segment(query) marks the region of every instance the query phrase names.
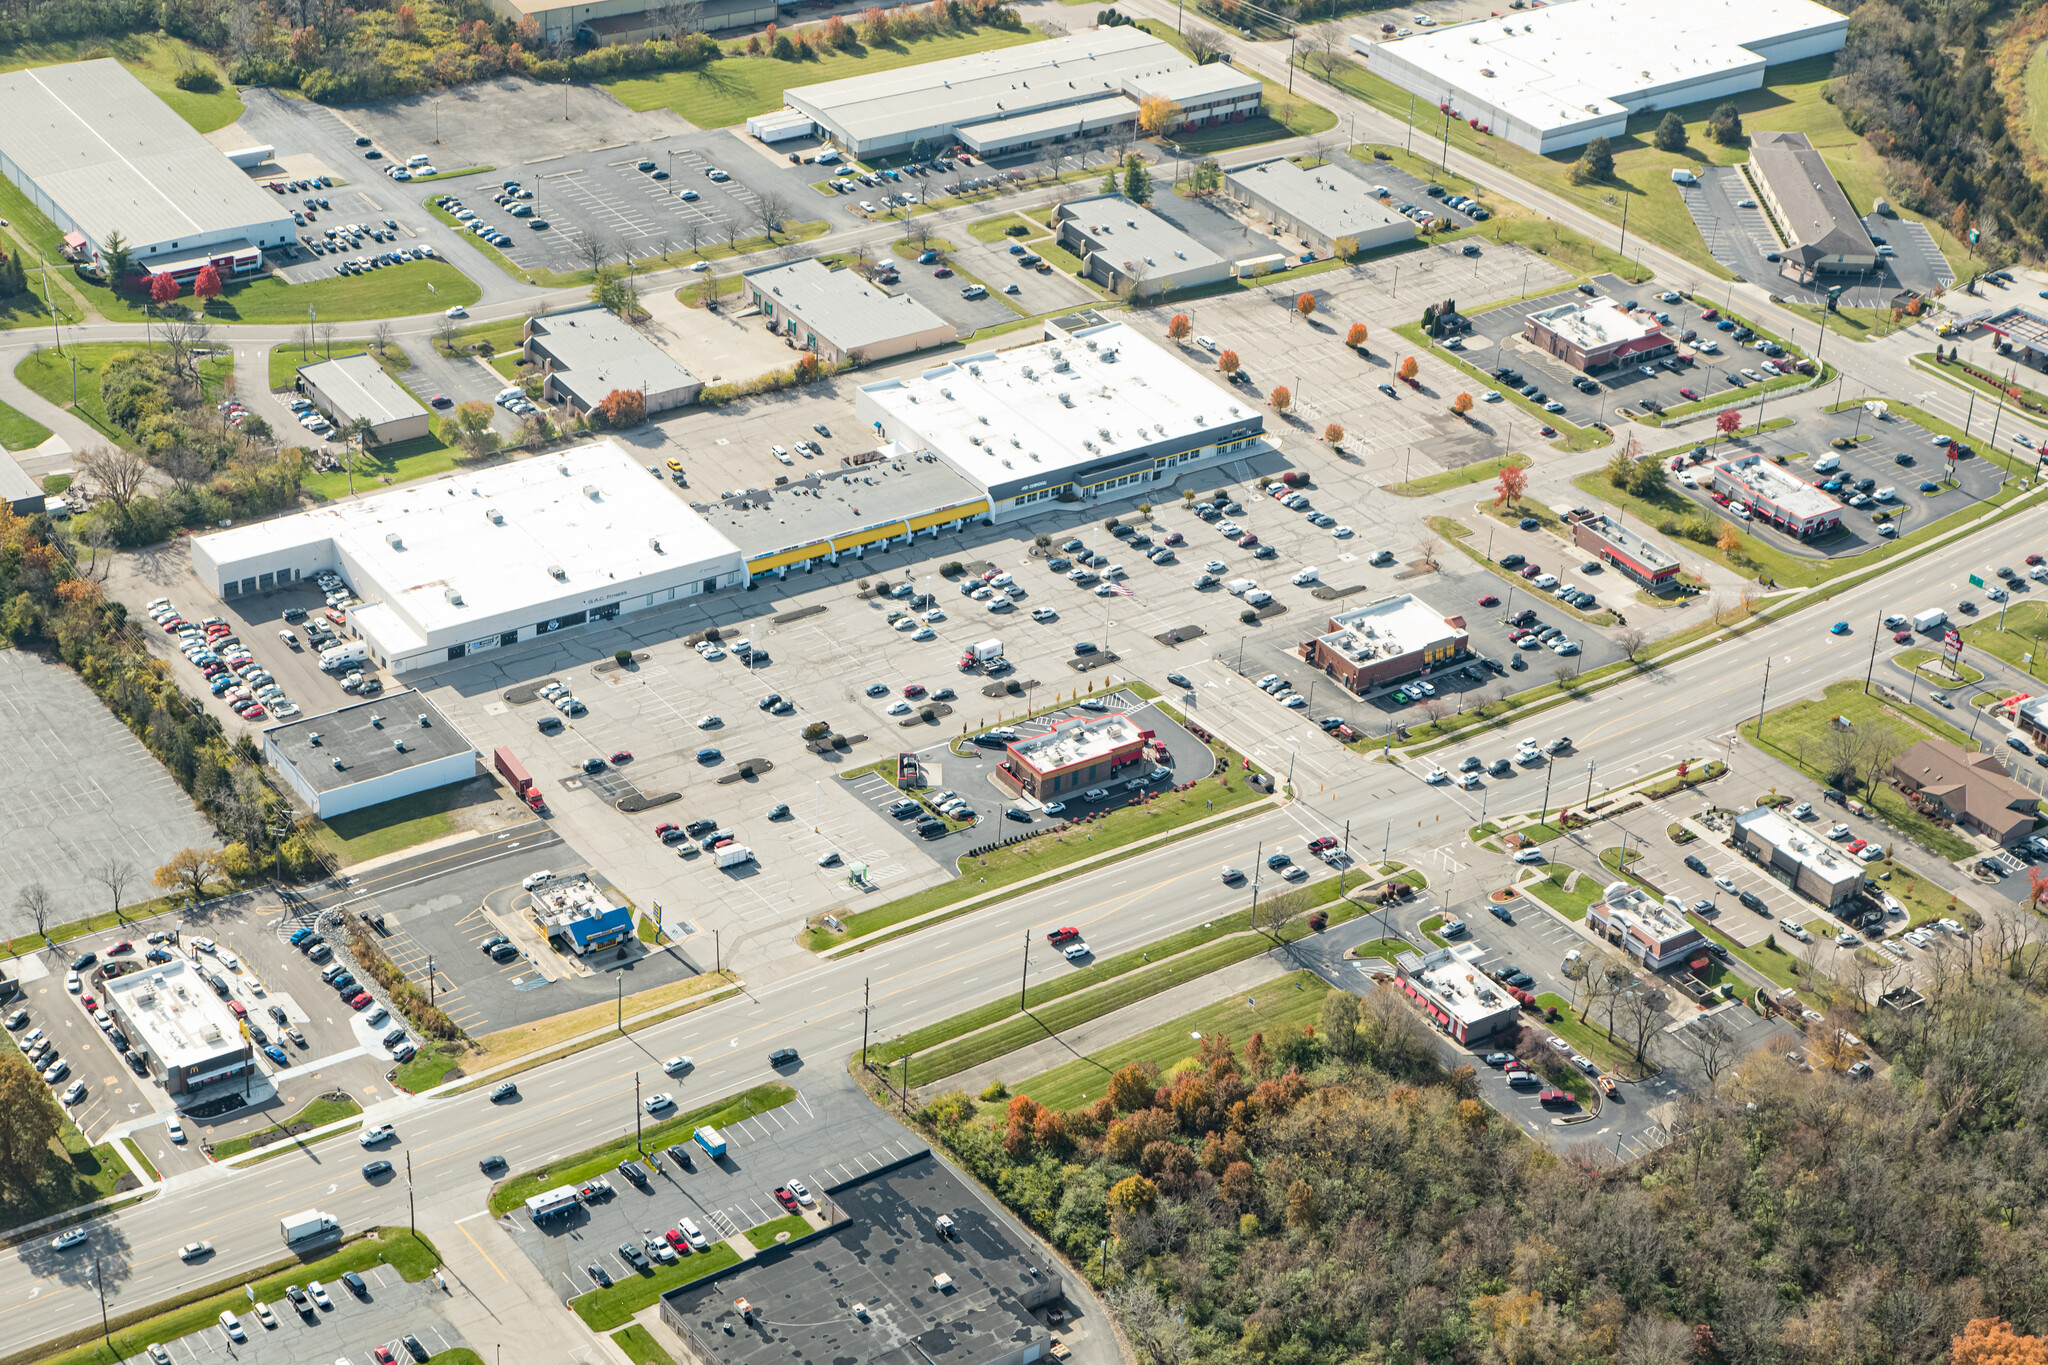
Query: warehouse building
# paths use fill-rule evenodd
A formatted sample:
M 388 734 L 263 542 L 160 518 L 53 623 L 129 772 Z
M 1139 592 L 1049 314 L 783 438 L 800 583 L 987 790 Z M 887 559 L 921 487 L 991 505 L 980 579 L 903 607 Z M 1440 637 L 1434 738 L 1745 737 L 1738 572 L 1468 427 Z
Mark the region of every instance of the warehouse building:
M 1412 676 L 1424 675 L 1463 659 L 1469 650 L 1470 638 L 1462 616 L 1446 616 L 1413 594 L 1401 594 L 1329 617 L 1327 633 L 1303 643 L 1298 651 L 1311 664 L 1358 696 Z
M 600 304 L 591 305 L 529 317 L 524 328 L 524 357 L 543 374 L 543 395 L 586 415 L 615 390 L 637 390 L 642 394 L 648 416 L 695 402 L 704 384 L 651 339 Z
M 1159 214 L 1118 194 L 1103 194 L 1070 201 L 1056 207 L 1054 220 L 1058 244 L 1083 262 L 1083 273 L 1120 297 L 1141 297 L 1169 290 L 1178 291 L 1224 281 L 1231 277 L 1231 263 Z
M 1292 233 L 1322 255 L 1339 254 L 1338 242 L 1347 242 L 1350 255 L 1413 240 L 1417 233 L 1417 223 L 1380 198 L 1366 182 L 1332 164 L 1306 170 L 1282 157 L 1225 174 L 1225 191 L 1267 220 L 1271 226 Z
M 1394 957 L 1395 978 L 1401 990 L 1420 1006 L 1440 1030 L 1460 1043 L 1475 1043 L 1519 1022 L 1520 1004 L 1482 970 L 1476 961 L 1481 951 L 1469 944 L 1456 948 L 1439 948 L 1424 954 L 1404 950 Z
M 1640 960 L 1646 969 L 1655 971 L 1686 964 L 1688 958 L 1705 956 L 1708 941 L 1702 932 L 1688 920 L 1675 899 L 1660 902 L 1628 882 L 1618 881 L 1606 885 L 1600 898 L 1588 905 L 1587 927 L 1601 937 L 1622 947 L 1629 955 Z
M 957 144 L 980 156 L 1012 153 L 1137 123 L 1140 104 L 1149 96 L 1166 96 L 1181 106 L 1183 120 L 1206 125 L 1247 118 L 1261 107 L 1262 83 L 1225 63 L 1201 67 L 1169 43 L 1133 25 L 1088 30 L 1074 35 L 785 90 L 785 100 L 798 119 L 772 118 L 761 128 L 779 138 L 810 134 L 826 137 L 851 156 L 866 158 L 911 150 L 922 142 L 933 154 Z
M 1567 517 L 1575 543 L 1643 587 L 1658 591 L 1675 582 L 1679 568 L 1678 560 L 1671 553 L 1605 515 L 1586 509 L 1574 509 Z
M 1804 540 L 1839 531 L 1844 508 L 1838 500 L 1756 453 L 1714 466 L 1714 489 L 1746 504 L 1753 518 Z
M 387 373 L 372 355 L 362 353 L 298 367 L 298 388 L 346 435 L 358 419 L 370 422 L 368 443 L 376 446 L 430 435 L 430 413 Z
M 1532 313 L 1525 320 L 1523 336 L 1529 343 L 1584 372 L 1620 364 L 1635 364 L 1673 352 L 1675 343 L 1652 314 L 1642 310 L 1631 312 L 1604 296 L 1583 303 L 1573 302 Z
M 1057 800 L 1088 788 L 1103 786 L 1127 776 L 1132 768 L 1146 765 L 1145 747 L 1153 735 L 1122 713 L 1096 717 L 1078 716 L 1055 721 L 1047 732 L 1008 743 L 1008 769 L 1026 793 L 1041 801 Z
M 814 258 L 783 264 L 758 267 L 742 273 L 745 301 L 769 319 L 773 331 L 827 363 L 869 363 L 954 342 L 958 334 L 955 327 L 907 294 L 891 295 L 850 269 L 832 269 Z
M 169 961 L 105 981 L 100 989 L 106 1008 L 139 1053 L 143 1054 L 155 1079 L 182 1104 L 196 1089 L 243 1074 L 253 1067 L 254 1046 L 227 1005 L 198 975 L 196 965 L 176 956 Z
M 555 454 L 408 484 L 370 497 L 193 538 L 193 571 L 223 598 L 244 598 L 330 569 L 340 574 L 364 603 L 349 616 L 379 665 L 397 674 L 427 668 L 574 628 L 744 585 L 747 573 L 740 551 L 612 439 Z
M 264 190 L 113 58 L 0 73 L 0 171 L 67 235 L 67 252 L 96 263 L 116 234 L 134 254 L 138 272 L 188 281 L 210 262 L 224 280 L 261 270 L 264 249 L 292 244 L 296 226 L 284 200 Z
M 987 495 L 994 520 L 1013 520 L 1049 509 L 1048 503 L 1152 495 L 1184 474 L 1267 451 L 1262 414 L 1247 401 L 1193 370 L 1130 327 L 1089 310 L 1045 323 L 1045 341 L 1015 349 L 977 353 L 914 375 L 863 385 L 855 394 L 855 416 L 894 451 L 934 455 Z
M 40 482 L 25 472 L 12 453 L 0 450 L 0 504 L 16 515 L 27 516 L 43 512 L 46 507 L 46 495 Z
M 1786 241 L 1788 264 L 1796 266 L 1803 281 L 1825 272 L 1869 272 L 1879 264 L 1876 244 L 1822 157 L 1805 134 L 1793 132 L 1752 132 L 1749 176 Z
M 1631 113 L 1717 100 L 1762 87 L 1768 66 L 1838 51 L 1846 41 L 1847 16 L 1810 0 L 1724 0 L 1706 5 L 1677 0 L 1577 0 L 1439 27 L 1405 38 L 1354 35 L 1350 46 L 1367 59 L 1370 70 L 1449 116 L 1535 152 L 1548 154 L 1584 145 L 1595 137 L 1621 138 Z
M 405 690 L 264 730 L 264 756 L 310 810 L 324 819 L 468 780 L 478 775 L 479 752 L 423 693 Z
M 1828 910 L 1837 911 L 1859 897 L 1865 884 L 1863 864 L 1820 834 L 1764 805 L 1739 813 L 1736 822 L 1737 847 L 1765 868 L 1776 880 Z

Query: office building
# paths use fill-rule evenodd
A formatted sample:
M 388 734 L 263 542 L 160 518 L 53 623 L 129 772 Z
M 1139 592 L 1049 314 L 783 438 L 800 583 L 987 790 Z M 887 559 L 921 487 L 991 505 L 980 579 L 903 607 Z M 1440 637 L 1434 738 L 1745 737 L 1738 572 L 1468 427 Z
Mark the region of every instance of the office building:
M 283 778 L 309 810 L 324 819 L 477 777 L 479 756 L 476 749 L 422 692 L 406 690 L 351 704 L 320 716 L 303 716 L 263 731 L 264 758 Z
M 1787 246 L 1787 261 L 1805 281 L 1823 273 L 1868 272 L 1878 265 L 1877 247 L 1821 155 L 1803 132 L 1752 132 L 1749 176 Z
M 1470 637 L 1462 616 L 1448 616 L 1413 594 L 1401 594 L 1327 617 L 1327 632 L 1302 643 L 1297 649 L 1305 660 L 1357 695 L 1456 663 L 1467 655 Z
M 176 957 L 169 961 L 105 981 L 98 989 L 109 1013 L 147 1061 L 151 1074 L 182 1107 L 185 1098 L 206 1085 L 242 1074 L 253 1066 L 254 1045 L 225 1001 L 199 975 L 195 963 Z
M 1577 0 L 1436 27 L 1405 38 L 1356 35 L 1349 41 L 1374 74 L 1413 94 L 1439 116 L 1462 121 L 1531 151 L 1548 154 L 1582 146 L 1596 137 L 1622 138 L 1630 114 L 1722 99 L 1763 86 L 1768 66 L 1841 50 L 1846 40 L 1847 15 L 1809 0 L 1723 0 L 1702 4 L 1678 0 Z
M 298 370 L 298 388 L 347 436 L 358 419 L 369 422 L 368 444 L 377 446 L 430 435 L 430 414 L 366 352 L 302 366 Z
M 1233 269 L 1230 262 L 1157 213 L 1118 194 L 1102 194 L 1059 204 L 1054 215 L 1058 244 L 1083 262 L 1083 273 L 1117 296 L 1141 298 L 1164 291 L 1180 291 L 1228 280 Z
M 1283 157 L 1226 173 L 1224 190 L 1276 228 L 1290 232 L 1321 255 L 1344 254 L 1355 254 L 1414 240 L 1418 224 L 1381 197 L 1360 177 L 1332 163 L 1306 170 Z
M 1839 845 L 1824 838 L 1820 830 L 1792 820 L 1769 806 L 1760 806 L 1738 814 L 1736 824 L 1737 846 L 1780 882 L 1828 911 L 1839 911 L 1860 897 L 1865 883 L 1864 864 Z
M 1583 372 L 1621 364 L 1636 364 L 1671 353 L 1676 345 L 1651 313 L 1643 310 L 1632 312 L 1602 296 L 1583 303 L 1573 302 L 1532 313 L 1525 320 L 1523 338 L 1533 345 Z
M 543 395 L 585 416 L 615 390 L 640 391 L 649 416 L 695 402 L 704 384 L 647 336 L 601 305 L 591 305 L 529 317 L 524 328 L 524 356 L 543 376 Z
M 286 201 L 263 189 L 112 57 L 0 73 L 0 171 L 67 235 L 67 251 L 97 263 L 116 235 L 133 252 L 137 272 L 188 281 L 210 262 L 224 281 L 262 269 L 264 248 L 291 245 L 297 229 Z
M 907 294 L 892 295 L 847 268 L 829 268 L 814 258 L 783 264 L 763 266 L 742 272 L 745 302 L 761 311 L 777 334 L 786 337 L 795 348 L 815 353 L 821 361 L 859 365 L 952 343 L 958 336 L 956 328 Z
M 1713 486 L 1732 500 L 1745 504 L 1754 520 L 1777 528 L 1803 540 L 1825 535 L 1840 529 L 1844 506 L 1831 496 L 1757 453 L 1714 465 Z

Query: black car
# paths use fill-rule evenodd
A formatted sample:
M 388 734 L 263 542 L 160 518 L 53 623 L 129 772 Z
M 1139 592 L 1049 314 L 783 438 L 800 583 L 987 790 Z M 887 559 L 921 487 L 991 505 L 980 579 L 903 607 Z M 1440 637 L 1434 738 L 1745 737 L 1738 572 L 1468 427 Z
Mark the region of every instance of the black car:
M 942 836 L 947 833 L 947 827 L 943 821 L 936 819 L 929 818 L 920 821 L 916 828 L 919 835 L 926 839 L 933 839 Z
M 1097 652 L 1097 646 L 1091 642 L 1083 641 L 1077 641 L 1072 648 L 1075 656 L 1086 656 Z
M 1501 558 L 1498 562 L 1500 567 L 1511 570 L 1521 568 L 1526 562 L 1525 557 L 1518 553 L 1512 553 Z
M 639 1162 L 628 1159 L 618 1163 L 617 1170 L 636 1186 L 646 1186 L 649 1181 L 649 1173 Z
M 790 807 L 785 803 L 777 803 L 768 810 L 768 818 L 772 821 L 780 821 L 790 817 Z
M 680 1144 L 670 1146 L 667 1150 L 667 1155 L 680 1168 L 686 1170 L 694 1170 L 693 1158 L 687 1146 Z
M 1747 908 L 1760 913 L 1767 913 L 1767 906 L 1761 897 L 1750 891 L 1744 891 L 1738 894 L 1738 901 Z
M 1525 990 L 1534 985 L 1534 978 L 1525 972 L 1517 972 L 1512 975 L 1504 978 L 1505 984 L 1516 988 Z
M 417 1337 L 411 1334 L 406 1334 L 401 1339 L 401 1343 L 412 1357 L 422 1365 L 429 1358 L 429 1354 Z
M 799 1060 L 799 1051 L 789 1046 L 772 1050 L 768 1058 L 771 1068 L 780 1068 L 794 1064 Z
M 362 1175 L 367 1180 L 375 1179 L 389 1174 L 393 1171 L 393 1163 L 388 1160 L 378 1160 L 365 1164 L 362 1168 Z
M 267 1012 L 279 1026 L 283 1026 L 289 1024 L 289 1018 L 281 1006 L 273 1004 L 267 1007 Z
M 83 971 L 94 965 L 97 960 L 97 954 L 88 950 L 74 958 L 71 964 L 71 971 Z
M 479 1165 L 481 1170 L 487 1173 L 505 1169 L 507 1164 L 503 1155 L 493 1154 L 480 1160 Z
M 651 1272 L 651 1265 L 645 1254 L 630 1241 L 624 1241 L 618 1244 L 618 1253 L 635 1271 L 645 1273 Z
M 400 1027 L 392 1029 L 385 1034 L 381 1041 L 386 1048 L 395 1048 L 405 1041 L 407 1036 L 404 1028 Z
M 1685 865 L 1691 870 L 1701 875 L 1706 875 L 1709 870 L 1701 859 L 1693 855 L 1687 855 L 1684 859 Z
M 717 828 L 717 821 L 710 819 L 699 819 L 691 821 L 684 826 L 684 832 L 691 837 L 699 837 Z
M 303 1307 L 311 1301 L 305 1290 L 294 1283 L 286 1287 L 285 1293 L 288 1300 L 295 1306 Z
M 608 1288 L 612 1286 L 612 1279 L 602 1266 L 593 1262 L 586 1267 L 586 1273 L 593 1282 L 603 1288 Z
M 143 1054 L 131 1051 L 126 1053 L 124 1059 L 137 1076 L 144 1076 L 147 1071 L 147 1064 Z
M 518 1093 L 516 1082 L 506 1081 L 493 1088 L 490 1094 L 490 1101 L 495 1103 L 516 1097 Z
M 347 1271 L 340 1277 L 344 1285 L 359 1298 L 367 1299 L 368 1295 L 367 1283 L 359 1273 L 352 1271 Z

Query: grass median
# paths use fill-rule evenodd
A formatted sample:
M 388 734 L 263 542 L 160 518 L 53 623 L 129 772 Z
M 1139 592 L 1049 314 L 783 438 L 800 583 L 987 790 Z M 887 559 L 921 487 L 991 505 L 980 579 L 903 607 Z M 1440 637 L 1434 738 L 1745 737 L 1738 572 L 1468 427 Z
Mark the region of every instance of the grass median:
M 1591 904 L 1600 898 L 1604 879 L 1587 873 L 1580 873 L 1577 882 L 1568 891 L 1565 884 L 1573 869 L 1561 865 L 1552 867 L 1545 878 L 1522 886 L 1521 890 L 1573 922 L 1584 920 Z
M 758 1250 L 766 1250 L 776 1245 L 778 1236 L 786 1233 L 792 1241 L 809 1233 L 814 1230 L 808 1220 L 799 1215 L 791 1214 L 753 1227 L 746 1232 L 747 1240 Z
M 92 1145 L 68 1119 L 48 1148 L 42 1170 L 31 1184 L 11 1186 L 6 1199 L 0 1201 L 0 1228 L 12 1227 L 86 1205 L 135 1187 L 138 1183 L 114 1143 Z
M 1537 1004 L 1545 1009 L 1556 1009 L 1558 1018 L 1544 1021 L 1543 1026 L 1562 1039 L 1604 1071 L 1630 1079 L 1637 1079 L 1655 1069 L 1639 1067 L 1625 1044 L 1608 1036 L 1604 1028 L 1581 1019 L 1570 1002 L 1554 994 L 1545 993 L 1537 996 Z
M 638 1324 L 613 1333 L 611 1339 L 632 1365 L 676 1365 L 672 1356 L 656 1342 L 648 1329 Z
M 645 1127 L 637 1140 L 627 1135 L 573 1155 L 544 1168 L 516 1175 L 499 1183 L 491 1193 L 488 1208 L 497 1217 L 520 1207 L 528 1198 L 558 1186 L 579 1184 L 596 1176 L 612 1176 L 619 1162 L 640 1157 L 645 1151 L 687 1140 L 696 1127 L 737 1123 L 790 1102 L 796 1096 L 793 1087 L 779 1083 L 767 1083 L 734 1096 Z
M 361 1114 L 362 1106 L 351 1098 L 329 1096 L 314 1100 L 289 1119 L 244 1136 L 227 1139 L 213 1147 L 215 1160 L 223 1160 L 259 1148 L 278 1148 L 285 1151 L 301 1144 L 292 1141 L 297 1135 Z
M 1506 467 L 1527 468 L 1532 462 L 1527 455 L 1518 452 L 1489 458 L 1421 478 L 1385 486 L 1385 491 L 1400 497 L 1423 497 L 1459 486 L 1494 480 Z

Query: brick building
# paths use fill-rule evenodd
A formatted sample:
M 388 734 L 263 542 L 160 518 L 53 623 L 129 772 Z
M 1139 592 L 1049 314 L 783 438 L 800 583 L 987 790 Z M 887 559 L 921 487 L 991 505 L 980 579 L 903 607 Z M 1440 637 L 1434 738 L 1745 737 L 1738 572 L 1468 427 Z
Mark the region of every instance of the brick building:
M 1462 616 L 1445 616 L 1413 594 L 1404 594 L 1331 616 L 1327 633 L 1303 643 L 1298 650 L 1303 658 L 1357 695 L 1411 676 L 1423 675 L 1463 658 L 1469 650 L 1469 637 Z
M 1639 584 L 1655 591 L 1676 580 L 1679 568 L 1678 561 L 1671 553 L 1606 516 L 1586 509 L 1576 509 L 1566 518 L 1576 544 Z
M 1714 466 L 1714 487 L 1732 500 L 1746 503 L 1754 519 L 1806 540 L 1839 530 L 1844 506 L 1834 498 L 1761 456 L 1753 454 Z
M 1524 340 L 1583 372 L 1624 363 L 1633 364 L 1670 353 L 1676 346 L 1653 315 L 1640 309 L 1632 313 L 1608 298 L 1597 297 L 1584 303 L 1569 303 L 1530 314 L 1525 321 Z
M 1025 792 L 1039 800 L 1053 800 L 1113 780 L 1129 768 L 1144 762 L 1143 750 L 1154 734 L 1141 728 L 1126 715 L 1113 713 L 1096 717 L 1073 717 L 1057 721 L 1050 731 L 1008 744 L 1009 768 Z

